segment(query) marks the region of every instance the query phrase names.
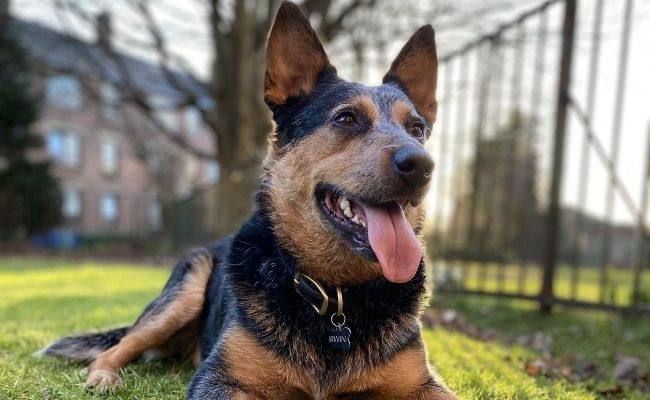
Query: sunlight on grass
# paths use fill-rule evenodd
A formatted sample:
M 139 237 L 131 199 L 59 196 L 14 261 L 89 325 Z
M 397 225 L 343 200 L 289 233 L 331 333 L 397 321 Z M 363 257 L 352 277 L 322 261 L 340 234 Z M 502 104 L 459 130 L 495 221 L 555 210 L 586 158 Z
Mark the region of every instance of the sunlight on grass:
M 424 331 L 423 336 L 427 346 L 430 358 L 447 383 L 451 387 L 464 399 L 522 399 L 550 400 L 561 399 L 595 399 L 596 397 L 580 388 L 571 385 L 564 381 L 551 382 L 542 378 L 535 379 L 526 375 L 522 367 L 525 361 L 536 358 L 534 352 L 518 347 L 505 347 L 496 343 L 481 342 L 467 337 L 459 333 L 438 329 Z
M 58 360 L 34 357 L 33 353 L 51 341 L 62 336 L 104 328 L 131 324 L 144 307 L 159 293 L 169 274 L 169 270 L 162 268 L 81 262 L 52 261 L 40 259 L 0 259 L 0 368 L 0 399 L 89 399 L 88 394 L 83 391 L 84 378 L 80 373 L 81 366 L 74 364 L 67 364 Z M 127 386 L 106 399 L 181 399 L 192 372 L 191 366 L 158 363 L 146 364 L 139 362 L 127 368 L 124 375 Z
M 84 376 L 80 374 L 80 366 L 51 359 L 43 359 L 31 355 L 52 340 L 65 335 L 130 324 L 147 304 L 159 293 L 169 274 L 169 269 L 153 267 L 37 259 L 0 259 L 0 376 L 0 399 L 89 399 L 88 394 L 83 391 Z M 520 347 L 509 347 L 493 342 L 482 342 L 448 330 L 436 329 L 424 331 L 424 336 L 431 358 L 449 385 L 464 399 L 595 399 L 599 397 L 567 382 L 528 377 L 522 370 L 524 361 L 539 356 L 530 350 Z M 137 362 L 124 370 L 125 386 L 106 399 L 181 399 L 192 373 L 192 366 L 169 363 L 149 363 Z M 514 310 L 501 316 L 504 324 L 513 324 L 512 319 L 525 319 L 533 310 Z

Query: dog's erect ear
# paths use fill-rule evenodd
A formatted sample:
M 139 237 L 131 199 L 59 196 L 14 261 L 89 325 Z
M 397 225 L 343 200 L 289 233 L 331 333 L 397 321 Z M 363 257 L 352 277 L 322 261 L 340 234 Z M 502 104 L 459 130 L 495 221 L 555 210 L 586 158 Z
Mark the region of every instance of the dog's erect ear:
M 425 25 L 415 32 L 402 49 L 392 64 L 390 69 L 383 79 L 384 83 L 396 82 L 404 89 L 417 108 L 431 123 L 435 122 L 437 106 L 435 93 L 437 82 L 437 72 L 438 66 L 434 31 L 431 25 Z
M 319 74 L 322 70 L 330 65 L 322 45 L 308 20 L 296 5 L 285 1 L 280 7 L 269 35 L 267 51 L 267 63 L 265 77 L 264 97 L 267 104 L 274 105 L 283 104 L 288 97 L 311 93 L 314 87 Z

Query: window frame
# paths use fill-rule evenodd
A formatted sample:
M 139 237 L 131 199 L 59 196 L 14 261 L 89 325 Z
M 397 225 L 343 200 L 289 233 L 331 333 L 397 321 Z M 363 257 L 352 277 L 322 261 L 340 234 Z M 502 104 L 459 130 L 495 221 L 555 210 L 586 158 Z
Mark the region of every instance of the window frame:
M 62 197 L 61 202 L 61 211 L 64 218 L 72 221 L 81 219 L 84 211 L 83 199 L 83 195 L 82 190 L 73 186 L 63 185 L 61 192 Z M 69 214 L 66 210 L 67 201 L 69 193 L 74 193 L 77 198 L 77 211 L 73 214 Z
M 117 193 L 110 191 L 105 191 L 100 195 L 99 202 L 99 213 L 102 223 L 109 225 L 114 225 L 118 223 L 120 218 L 120 205 L 119 196 Z M 109 198 L 114 199 L 114 209 L 115 209 L 113 218 L 107 218 L 105 210 L 105 199 Z
M 57 73 L 46 76 L 45 83 L 45 92 L 44 94 L 45 102 L 48 106 L 66 110 L 83 110 L 85 101 L 82 84 L 80 78 L 72 74 L 66 73 Z
M 72 129 L 64 129 L 57 127 L 52 127 L 47 129 L 45 134 L 46 148 L 47 155 L 51 162 L 57 166 L 69 169 L 77 169 L 81 167 L 83 158 L 83 147 L 81 135 L 76 131 Z M 59 138 L 58 150 L 55 151 L 52 144 L 55 136 Z
M 118 118 L 120 114 L 121 93 L 115 85 L 109 82 L 102 82 L 100 88 L 100 96 L 99 103 L 102 117 L 108 120 L 114 120 Z
M 119 174 L 120 168 L 120 157 L 121 159 L 120 150 L 120 145 L 119 141 L 116 137 L 108 135 L 103 135 L 99 140 L 99 151 L 100 167 L 101 171 L 104 176 L 115 176 Z M 114 166 L 112 170 L 107 166 L 107 161 L 104 150 L 107 145 L 112 145 L 114 153 Z

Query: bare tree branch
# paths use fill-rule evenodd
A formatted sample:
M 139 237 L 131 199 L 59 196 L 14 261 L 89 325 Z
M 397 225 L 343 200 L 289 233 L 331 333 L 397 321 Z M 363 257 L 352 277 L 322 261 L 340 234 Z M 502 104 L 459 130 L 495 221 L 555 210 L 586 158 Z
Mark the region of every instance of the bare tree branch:
M 171 109 L 177 110 L 181 107 L 194 106 L 202 115 L 204 121 L 214 130 L 206 111 L 199 105 L 197 96 L 179 82 L 176 75 L 167 65 L 170 57 L 159 29 L 152 17 L 146 0 L 135 4 L 146 19 L 148 29 L 155 41 L 155 48 L 161 56 L 161 61 L 159 65 L 169 83 L 183 95 L 182 99 L 177 101 L 170 107 L 152 107 L 145 93 L 138 90 L 130 70 L 125 62 L 125 58 L 111 48 L 101 49 L 114 63 L 119 72 L 119 82 L 114 84 L 120 92 L 123 100 L 137 107 L 149 120 L 154 127 L 159 131 L 171 142 L 188 153 L 202 159 L 215 160 L 215 154 L 198 149 L 186 141 L 183 136 L 169 130 L 159 119 L 156 115 L 157 112 Z M 108 76 L 106 69 L 89 51 L 90 47 L 85 46 L 74 37 L 70 31 L 64 28 L 70 24 L 65 23 L 61 9 L 95 26 L 96 22 L 94 17 L 85 12 L 76 2 L 57 0 L 53 0 L 54 9 L 64 29 L 63 34 L 70 44 L 81 53 L 81 57 L 91 63 L 100 76 Z M 85 90 L 93 90 L 86 83 Z M 100 98 L 99 94 L 95 94 L 97 98 Z

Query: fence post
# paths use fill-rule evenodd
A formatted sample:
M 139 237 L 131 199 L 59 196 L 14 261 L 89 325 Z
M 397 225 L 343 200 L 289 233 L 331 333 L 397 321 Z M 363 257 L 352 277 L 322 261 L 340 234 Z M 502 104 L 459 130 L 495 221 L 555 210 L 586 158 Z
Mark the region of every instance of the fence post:
M 602 236 L 603 241 L 600 270 L 599 289 L 599 302 L 604 303 L 606 299 L 606 294 L 609 284 L 609 272 L 613 234 L 613 220 L 615 208 L 615 191 L 620 188 L 617 182 L 617 170 L 621 137 L 623 133 L 621 129 L 623 119 L 628 59 L 633 11 L 633 0 L 626 0 L 623 17 L 623 28 L 621 32 L 619 61 L 616 88 L 616 94 L 614 98 L 614 109 L 612 131 L 610 145 L 609 183 L 607 189 L 605 201 L 605 224 Z
M 648 132 L 646 138 L 647 147 L 646 150 L 646 162 L 641 193 L 641 199 L 637 230 L 636 235 L 636 257 L 634 265 L 633 291 L 632 298 L 632 306 L 635 307 L 639 305 L 640 301 L 641 279 L 641 274 L 648 262 L 646 253 L 648 249 L 646 245 L 647 239 L 646 222 L 650 184 L 650 124 L 648 124 Z
M 554 298 L 553 286 L 555 269 L 557 261 L 557 236 L 559 228 L 561 183 L 563 172 L 563 161 L 565 138 L 567 123 L 568 95 L 569 91 L 571 74 L 575 25 L 577 4 L 578 0 L 565 0 L 565 4 L 562 43 L 562 55 L 560 61 L 560 73 L 557 97 L 552 172 L 547 219 L 547 226 L 543 264 L 544 269 L 542 286 L 540 296 L 540 310 L 545 313 L 551 313 Z
M 474 251 L 478 249 L 476 237 L 477 204 L 480 199 L 480 167 L 482 163 L 481 142 L 486 126 L 486 121 L 490 97 L 491 83 L 492 74 L 494 69 L 494 54 L 496 47 L 496 35 L 489 38 L 489 44 L 486 51 L 485 58 L 488 61 L 477 60 L 477 66 L 483 62 L 487 62 L 487 66 L 483 68 L 477 67 L 477 70 L 480 71 L 478 93 L 478 118 L 474 138 L 475 147 L 474 162 L 472 169 L 472 175 L 469 224 L 468 235 L 468 243 L 471 250 Z M 479 47 L 477 53 L 480 57 L 481 47 Z

